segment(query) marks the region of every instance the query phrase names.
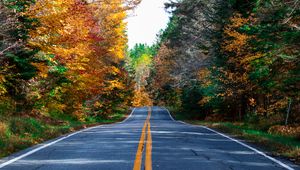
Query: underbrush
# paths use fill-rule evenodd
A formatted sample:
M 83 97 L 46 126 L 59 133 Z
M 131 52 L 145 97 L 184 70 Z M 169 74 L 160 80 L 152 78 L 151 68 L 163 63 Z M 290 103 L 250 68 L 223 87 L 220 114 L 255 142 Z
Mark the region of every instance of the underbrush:
M 239 138 L 255 144 L 261 147 L 265 150 L 272 153 L 273 155 L 286 157 L 298 164 L 300 164 L 300 141 L 298 137 L 292 135 L 267 132 L 259 129 L 260 128 L 251 128 L 256 125 L 251 125 L 244 123 L 221 122 L 206 122 L 196 121 L 192 121 L 189 123 L 204 125 L 235 136 Z
M 218 121 L 207 121 L 195 120 L 191 119 L 183 114 L 178 113 L 173 115 L 177 120 L 181 120 L 192 124 L 199 125 L 203 125 L 234 136 L 241 139 L 245 140 L 248 142 L 253 143 L 257 145 L 263 149 L 277 156 L 281 156 L 285 157 L 298 164 L 300 164 L 300 125 L 293 125 L 287 126 L 279 125 L 275 125 L 271 123 L 262 123 L 260 121 L 254 122 L 232 122 L 228 121 L 224 122 Z M 264 122 L 267 120 L 262 120 Z
M 45 141 L 62 135 L 68 133 L 84 128 L 101 124 L 113 123 L 124 119 L 126 111 L 122 112 L 118 112 L 107 117 L 106 118 L 98 117 L 87 116 L 85 120 L 81 121 L 74 119 L 74 117 L 63 114 L 57 112 L 49 113 L 50 117 L 40 116 L 12 116 L 14 115 L 6 116 L 0 115 L 0 157 L 4 157 L 15 152 Z

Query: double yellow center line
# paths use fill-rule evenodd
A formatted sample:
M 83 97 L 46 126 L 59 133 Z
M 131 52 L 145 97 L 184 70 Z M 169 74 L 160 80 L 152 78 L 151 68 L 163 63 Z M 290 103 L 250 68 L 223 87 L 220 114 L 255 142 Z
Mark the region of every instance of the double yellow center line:
M 136 157 L 133 170 L 141 170 L 142 160 L 143 156 L 143 152 L 145 145 L 145 139 L 146 137 L 146 142 L 145 165 L 145 170 L 152 170 L 152 144 L 151 127 L 150 122 L 151 112 L 151 108 L 149 107 L 148 111 L 148 115 L 143 127 L 142 132 L 139 143 L 137 152 L 136 153 Z

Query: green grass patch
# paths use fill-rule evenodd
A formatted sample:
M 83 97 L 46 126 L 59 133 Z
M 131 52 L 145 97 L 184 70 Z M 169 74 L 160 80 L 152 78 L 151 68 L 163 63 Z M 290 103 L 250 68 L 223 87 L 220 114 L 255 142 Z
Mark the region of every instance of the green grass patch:
M 231 132 L 235 132 L 241 134 L 259 137 L 260 138 L 269 139 L 267 140 L 275 141 L 278 143 L 292 147 L 296 147 L 300 148 L 300 142 L 297 138 L 293 137 L 284 136 L 280 135 L 271 134 L 267 132 L 255 129 L 251 129 L 246 123 L 242 123 L 222 122 L 212 122 L 194 121 L 188 121 L 193 124 L 203 125 L 207 126 L 222 129 Z
M 37 144 L 45 141 L 51 139 L 55 138 L 67 133 L 73 132 L 77 130 L 92 126 L 103 124 L 107 124 L 114 123 L 120 121 L 124 119 L 126 114 L 126 110 L 125 112 L 120 112 L 113 114 L 108 117 L 87 117 L 84 122 L 79 121 L 70 116 L 58 112 L 54 112 L 50 113 L 50 117 L 34 117 L 8 116 L 4 117 L 0 115 L 0 157 L 4 157 L 10 154 Z
M 232 135 L 237 138 L 245 140 L 250 143 L 254 144 L 266 151 L 272 153 L 273 155 L 285 157 L 298 164 L 300 164 L 300 140 L 296 137 L 280 135 L 272 134 L 268 133 L 265 129 L 265 127 L 261 127 L 256 124 L 247 123 L 243 122 L 215 122 L 199 121 L 193 120 L 183 114 L 178 113 L 173 115 L 175 119 L 180 120 L 196 125 L 202 125 L 218 130 L 218 131 Z

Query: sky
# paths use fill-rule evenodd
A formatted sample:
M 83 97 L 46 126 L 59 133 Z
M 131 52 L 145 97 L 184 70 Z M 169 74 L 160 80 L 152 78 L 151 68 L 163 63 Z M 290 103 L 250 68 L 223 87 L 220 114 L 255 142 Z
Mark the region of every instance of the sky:
M 128 30 L 127 30 L 129 41 L 129 48 L 131 48 L 137 43 L 145 43 L 151 46 L 154 42 L 155 44 L 156 36 L 160 30 L 166 28 L 167 24 L 169 20 L 169 14 L 165 11 L 164 7 L 164 3 L 169 1 L 167 0 L 142 0 L 141 4 L 133 11 L 135 12 L 131 12 L 130 15 L 127 20 L 128 24 Z

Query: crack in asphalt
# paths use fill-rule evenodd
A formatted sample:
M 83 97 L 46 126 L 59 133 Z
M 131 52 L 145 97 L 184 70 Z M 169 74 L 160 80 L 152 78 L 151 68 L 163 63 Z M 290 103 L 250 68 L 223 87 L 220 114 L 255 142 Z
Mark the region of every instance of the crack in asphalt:
M 290 170 L 294 168 L 299 170 L 299 167 L 289 162 L 285 162 L 281 164 L 261 154 L 254 150 L 230 138 L 224 137 L 225 135 L 201 126 L 190 126 L 173 120 L 166 109 L 159 107 L 151 107 L 153 108 L 149 125 L 151 122 L 152 142 L 152 155 L 153 169 L 170 170 L 197 170 L 201 169 L 210 170 L 228 170 L 247 169 L 251 170 L 256 169 L 272 170 L 289 169 L 281 165 L 291 166 Z M 121 123 L 108 126 L 102 126 L 98 128 L 89 129 L 71 134 L 71 136 L 55 140 L 48 145 L 41 145 L 40 149 L 29 149 L 11 160 L 6 161 L 5 165 L 0 163 L 5 170 L 54 170 L 58 169 L 85 170 L 103 169 L 120 170 L 132 170 L 140 137 L 141 131 L 147 116 L 148 108 L 137 108 L 129 119 Z M 145 153 L 143 153 L 143 161 L 144 163 Z

